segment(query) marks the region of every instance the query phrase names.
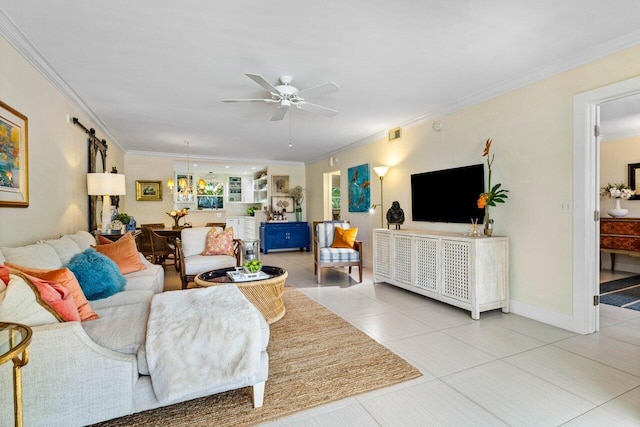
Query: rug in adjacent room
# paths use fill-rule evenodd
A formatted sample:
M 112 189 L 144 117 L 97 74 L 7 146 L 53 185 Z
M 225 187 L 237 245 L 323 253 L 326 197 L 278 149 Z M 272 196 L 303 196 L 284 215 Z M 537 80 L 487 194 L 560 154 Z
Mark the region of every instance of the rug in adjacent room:
M 611 281 L 600 284 L 600 301 L 601 303 L 640 311 L 640 275 L 635 275 L 630 277 Z
M 251 388 L 248 387 L 132 415 L 98 424 L 111 427 L 132 426 L 181 426 L 188 427 L 254 425 L 286 416 L 296 412 L 369 391 L 389 386 L 421 376 L 419 370 L 342 319 L 294 288 L 286 287 L 285 296 L 286 316 L 271 326 L 271 339 L 268 349 L 269 359 L 269 377 L 266 383 L 264 406 L 254 410 L 251 400 Z

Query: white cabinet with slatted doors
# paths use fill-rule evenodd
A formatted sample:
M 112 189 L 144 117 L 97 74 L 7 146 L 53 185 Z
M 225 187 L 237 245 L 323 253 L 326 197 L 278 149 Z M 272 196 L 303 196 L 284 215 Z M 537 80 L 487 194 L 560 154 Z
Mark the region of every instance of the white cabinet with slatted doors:
M 376 229 L 373 236 L 374 254 L 373 266 L 374 282 L 386 282 L 411 291 L 470 311 L 473 319 L 480 319 L 480 312 L 500 308 L 505 312 L 509 311 L 508 261 L 509 255 L 509 243 L 507 237 L 471 237 L 456 233 L 410 230 L 398 230 Z

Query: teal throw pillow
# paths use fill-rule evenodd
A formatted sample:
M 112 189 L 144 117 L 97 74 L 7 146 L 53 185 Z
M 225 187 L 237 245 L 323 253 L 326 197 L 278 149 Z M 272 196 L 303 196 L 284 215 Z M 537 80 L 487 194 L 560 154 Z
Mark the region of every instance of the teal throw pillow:
M 88 300 L 96 300 L 108 297 L 123 290 L 126 283 L 126 279 L 120 272 L 116 263 L 106 256 L 97 252 L 94 248 L 90 248 L 72 257 L 67 266 L 73 273 L 76 277 L 85 295 Z

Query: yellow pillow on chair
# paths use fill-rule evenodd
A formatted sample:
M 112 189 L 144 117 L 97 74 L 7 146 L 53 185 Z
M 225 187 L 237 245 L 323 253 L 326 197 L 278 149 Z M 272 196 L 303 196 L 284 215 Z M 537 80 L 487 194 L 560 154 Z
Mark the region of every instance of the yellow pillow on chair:
M 346 229 L 339 227 L 335 227 L 334 234 L 334 239 L 331 248 L 346 248 L 353 249 L 355 240 L 357 235 L 358 229 L 357 227 Z

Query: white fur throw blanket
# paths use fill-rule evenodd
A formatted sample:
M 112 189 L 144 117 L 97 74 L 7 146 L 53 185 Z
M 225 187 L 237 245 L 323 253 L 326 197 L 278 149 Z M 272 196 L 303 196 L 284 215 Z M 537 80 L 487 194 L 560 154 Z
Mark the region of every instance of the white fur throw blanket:
M 199 395 L 205 395 L 207 391 L 215 387 L 237 382 L 257 374 L 260 368 L 261 342 L 261 330 L 260 313 L 246 298 L 234 284 L 206 288 L 175 291 L 157 294 L 153 297 L 147 326 L 146 353 L 153 388 L 158 400 L 165 403 Z

